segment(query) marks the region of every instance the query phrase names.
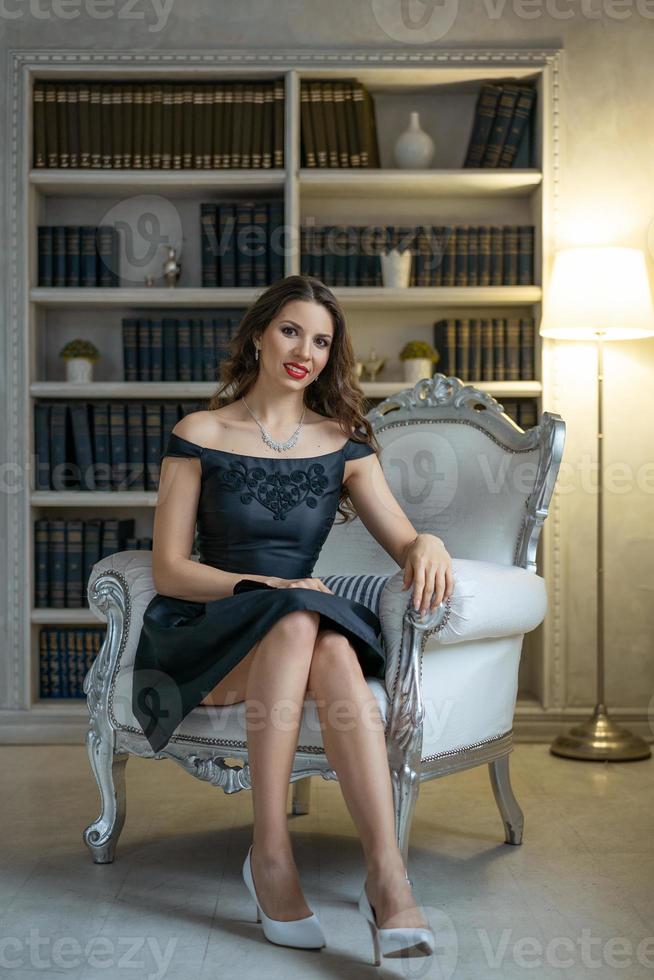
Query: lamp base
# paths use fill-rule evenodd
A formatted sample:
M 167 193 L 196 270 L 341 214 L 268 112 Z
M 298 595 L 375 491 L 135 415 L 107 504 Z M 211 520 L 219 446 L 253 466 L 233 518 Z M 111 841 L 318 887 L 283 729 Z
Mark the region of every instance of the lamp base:
M 568 733 L 559 735 L 550 746 L 551 753 L 563 757 L 591 761 L 629 761 L 649 758 L 652 754 L 649 746 L 645 740 L 618 725 L 608 717 L 604 704 L 597 704 L 593 714 L 589 720 L 572 728 Z

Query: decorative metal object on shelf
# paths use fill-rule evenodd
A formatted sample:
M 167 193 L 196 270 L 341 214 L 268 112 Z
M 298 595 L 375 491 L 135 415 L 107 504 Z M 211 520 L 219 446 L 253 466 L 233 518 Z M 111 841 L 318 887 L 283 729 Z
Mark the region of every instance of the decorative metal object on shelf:
M 370 381 L 375 381 L 376 377 L 384 366 L 386 362 L 386 358 L 379 358 L 375 349 L 371 348 L 370 354 L 368 360 L 363 362 L 363 368 Z
M 172 288 L 177 284 L 181 271 L 181 266 L 177 259 L 176 250 L 174 246 L 167 246 L 167 255 L 163 270 L 163 275 L 168 287 Z

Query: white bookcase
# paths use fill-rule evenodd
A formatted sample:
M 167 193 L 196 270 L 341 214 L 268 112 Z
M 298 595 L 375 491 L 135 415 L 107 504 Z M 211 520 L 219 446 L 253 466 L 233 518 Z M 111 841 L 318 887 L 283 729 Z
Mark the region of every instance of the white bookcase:
M 347 287 L 334 290 L 344 305 L 357 358 L 365 359 L 373 346 L 388 362 L 382 380 L 361 385 L 370 398 L 384 398 L 405 387 L 397 354 L 407 339 L 432 340 L 434 321 L 447 316 L 531 314 L 535 321 L 536 381 L 488 382 L 464 378 L 499 398 L 532 396 L 538 399 L 538 413 L 549 407 L 548 364 L 536 330 L 557 208 L 559 51 L 430 51 L 396 48 L 387 51 L 41 52 L 14 51 L 11 78 L 12 160 L 6 200 L 14 236 L 7 254 L 8 292 L 5 459 L 23 474 L 21 490 L 6 495 L 3 515 L 8 575 L 6 647 L 0 662 L 0 741 L 78 741 L 83 737 L 86 702 L 39 699 L 38 633 L 44 624 L 99 625 L 88 610 L 34 608 L 34 521 L 40 517 L 135 517 L 137 536 L 151 535 L 156 492 L 65 492 L 33 490 L 34 406 L 37 399 L 207 398 L 216 387 L 213 383 L 138 383 L 122 381 L 121 318 L 143 307 L 212 309 L 250 303 L 261 290 L 201 288 L 199 203 L 226 195 L 265 196 L 283 192 L 286 225 L 294 229 L 292 246 L 285 256 L 285 274 L 300 272 L 299 227 L 308 215 L 325 224 L 507 223 L 535 225 L 535 285 L 526 286 L 411 288 L 404 290 Z M 181 170 L 173 171 L 32 169 L 32 90 L 35 79 L 142 80 L 182 80 L 191 76 L 196 80 L 285 78 L 285 168 L 278 170 Z M 177 288 L 38 288 L 37 283 L 37 225 L 42 224 L 96 224 L 113 204 L 147 192 L 172 200 L 181 215 L 184 233 L 183 272 Z M 300 84 L 303 79 L 358 78 L 374 95 L 382 167 L 378 170 L 304 169 L 300 167 Z M 477 94 L 483 80 L 535 79 L 538 91 L 536 107 L 536 167 L 526 170 L 462 170 Z M 525 638 L 518 718 L 539 717 L 551 701 L 547 668 L 554 654 L 547 624 Z M 414 108 L 420 112 L 421 125 L 436 141 L 434 170 L 405 172 L 392 168 L 392 147 Z M 92 385 L 67 385 L 58 350 L 75 336 L 89 337 L 104 355 Z M 552 578 L 548 521 L 540 545 L 540 574 Z

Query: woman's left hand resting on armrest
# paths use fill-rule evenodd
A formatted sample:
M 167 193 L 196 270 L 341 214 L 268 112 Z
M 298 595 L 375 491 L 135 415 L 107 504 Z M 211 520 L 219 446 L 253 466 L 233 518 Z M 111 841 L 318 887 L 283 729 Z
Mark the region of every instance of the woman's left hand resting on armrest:
M 420 607 L 420 614 L 424 615 L 429 608 L 430 613 L 445 599 L 451 596 L 453 589 L 453 580 L 451 558 L 440 538 L 428 533 L 417 534 L 415 539 L 407 548 L 404 560 L 405 570 L 403 584 L 405 590 L 413 584 L 413 605 L 416 610 Z

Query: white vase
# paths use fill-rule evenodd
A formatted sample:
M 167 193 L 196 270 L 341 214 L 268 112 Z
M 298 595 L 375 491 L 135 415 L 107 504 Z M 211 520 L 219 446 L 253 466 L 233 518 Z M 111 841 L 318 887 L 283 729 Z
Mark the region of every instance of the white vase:
M 93 362 L 87 358 L 83 357 L 66 358 L 66 381 L 76 383 L 87 383 L 92 381 L 93 369 Z
M 404 169 L 424 169 L 430 166 L 435 150 L 433 139 L 420 127 L 419 112 L 412 111 L 410 115 L 410 123 L 408 127 L 397 139 L 394 149 L 394 156 L 397 167 Z
M 428 358 L 410 358 L 403 360 L 404 370 L 404 380 L 408 382 L 413 383 L 423 379 L 430 379 L 432 376 L 432 361 Z
M 393 249 L 387 253 L 380 255 L 382 274 L 382 280 L 384 287 L 395 288 L 404 288 L 408 287 L 410 282 L 412 253 L 408 249 L 401 253 L 398 249 Z

